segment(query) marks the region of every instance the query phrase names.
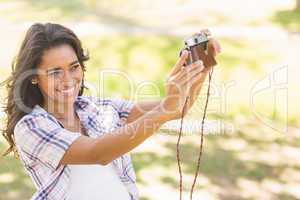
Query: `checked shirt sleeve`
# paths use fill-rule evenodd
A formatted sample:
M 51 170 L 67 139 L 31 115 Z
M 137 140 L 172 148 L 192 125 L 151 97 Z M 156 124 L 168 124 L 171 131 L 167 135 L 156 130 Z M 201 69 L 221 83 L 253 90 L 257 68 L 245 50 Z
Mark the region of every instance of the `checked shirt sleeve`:
M 118 113 L 120 121 L 120 126 L 126 125 L 125 124 L 125 123 L 131 111 L 135 104 L 133 101 L 126 100 L 120 99 L 102 99 L 97 97 L 91 96 L 88 98 L 98 106 L 108 106 L 106 105 L 112 106 L 114 110 Z
M 17 124 L 14 130 L 15 141 L 17 148 L 21 153 L 22 155 L 26 155 L 28 162 L 40 163 L 55 170 L 58 166 L 60 161 L 64 154 L 70 146 L 81 134 L 77 132 L 71 132 L 61 127 L 52 119 L 48 116 L 42 115 L 36 116 L 26 116 L 21 119 Z
M 126 100 L 118 99 L 111 99 L 112 105 L 118 113 L 120 118 L 121 125 L 123 125 L 125 124 L 128 117 L 131 111 L 134 106 L 134 102 Z

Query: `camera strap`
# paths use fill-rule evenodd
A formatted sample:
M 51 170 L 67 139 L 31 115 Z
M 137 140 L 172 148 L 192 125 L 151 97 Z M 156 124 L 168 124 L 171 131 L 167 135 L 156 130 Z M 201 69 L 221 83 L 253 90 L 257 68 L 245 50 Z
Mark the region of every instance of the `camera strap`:
M 190 192 L 190 200 L 194 199 L 193 198 L 193 194 L 200 168 L 201 160 L 203 150 L 204 134 L 203 136 L 205 117 L 206 119 L 206 112 L 207 110 L 210 93 L 210 89 L 212 76 L 213 72 L 213 67 L 212 67 L 209 72 L 208 88 L 207 89 L 206 100 L 204 108 L 204 111 L 201 123 L 201 135 L 199 151 L 196 169 L 192 186 Z M 182 111 L 179 134 L 176 147 L 176 151 L 177 161 L 179 173 L 179 184 L 180 196 L 180 200 L 182 200 L 182 178 L 183 180 L 182 172 L 180 154 L 180 142 L 182 135 L 183 119 L 185 115 L 186 109 L 187 104 L 189 99 L 189 95 L 185 100 L 184 105 Z

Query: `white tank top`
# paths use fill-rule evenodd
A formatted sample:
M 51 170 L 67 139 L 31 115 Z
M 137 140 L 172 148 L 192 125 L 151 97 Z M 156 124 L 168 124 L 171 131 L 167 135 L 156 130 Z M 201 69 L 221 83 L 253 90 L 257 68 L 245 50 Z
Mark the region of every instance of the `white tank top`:
M 122 200 L 129 200 L 131 199 L 128 192 L 125 187 L 116 173 L 113 169 L 111 164 L 105 165 L 105 166 L 97 164 L 91 165 L 68 165 L 71 171 L 70 176 L 70 184 L 66 200 L 117 200 L 115 199 Z

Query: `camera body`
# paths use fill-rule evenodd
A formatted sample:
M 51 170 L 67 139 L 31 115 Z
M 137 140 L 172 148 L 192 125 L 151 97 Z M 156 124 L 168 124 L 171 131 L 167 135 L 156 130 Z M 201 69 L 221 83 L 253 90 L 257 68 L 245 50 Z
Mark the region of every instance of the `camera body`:
M 184 49 L 189 51 L 189 56 L 185 65 L 189 65 L 201 59 L 203 63 L 205 68 L 215 66 L 217 63 L 214 57 L 212 45 L 209 43 L 209 39 L 204 33 L 200 33 L 195 35 L 194 35 L 186 39 L 185 38 L 184 44 L 185 46 L 183 50 L 181 50 L 180 55 Z

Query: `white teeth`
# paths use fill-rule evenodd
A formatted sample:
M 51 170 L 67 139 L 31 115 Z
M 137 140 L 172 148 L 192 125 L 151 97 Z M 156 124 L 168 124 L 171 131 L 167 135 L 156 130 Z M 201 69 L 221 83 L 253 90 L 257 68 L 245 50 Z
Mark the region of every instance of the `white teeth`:
M 60 92 L 68 94 L 68 93 L 72 93 L 74 91 L 75 87 L 73 87 L 65 90 L 61 90 Z

